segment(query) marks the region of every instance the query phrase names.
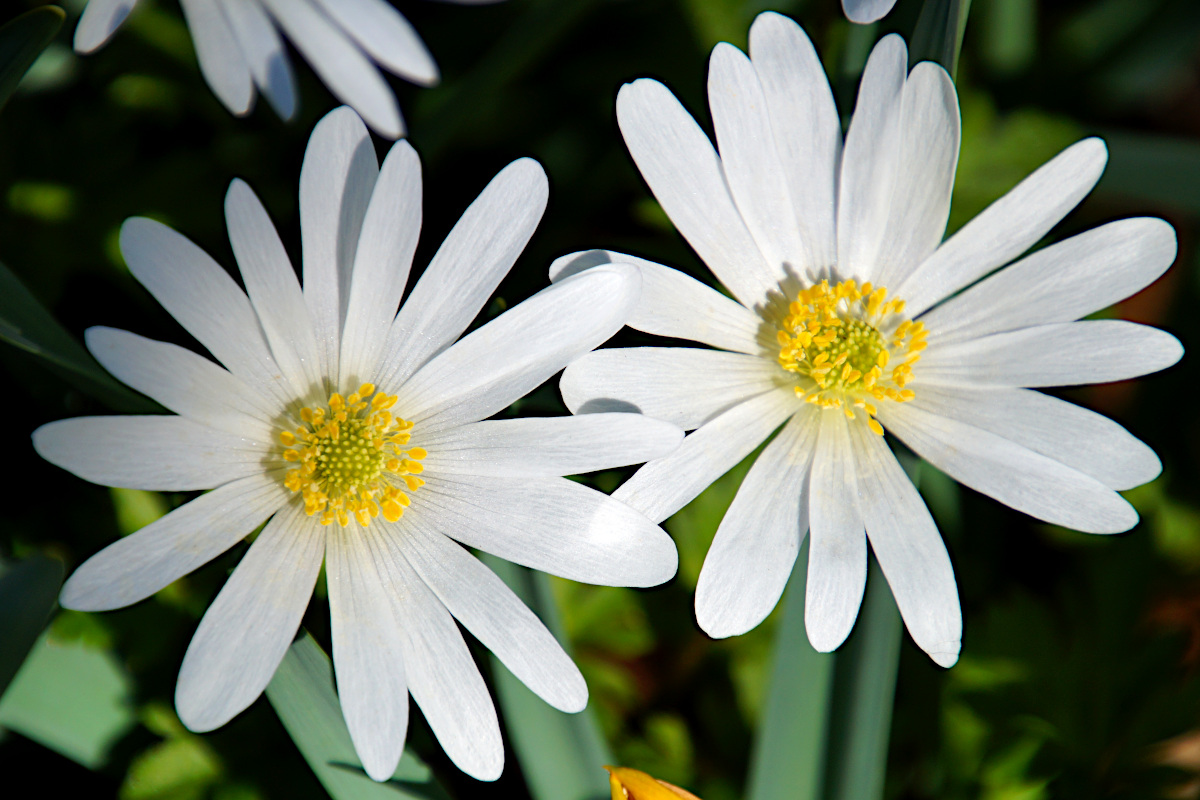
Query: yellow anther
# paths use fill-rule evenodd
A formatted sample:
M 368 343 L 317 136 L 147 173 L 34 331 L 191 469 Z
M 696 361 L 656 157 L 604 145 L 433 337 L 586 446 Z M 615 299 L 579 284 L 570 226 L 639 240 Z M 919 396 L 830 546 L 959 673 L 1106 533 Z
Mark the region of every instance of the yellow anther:
M 867 423 L 871 431 L 880 436 L 884 436 L 884 430 L 882 426 L 874 416 L 868 417 Z

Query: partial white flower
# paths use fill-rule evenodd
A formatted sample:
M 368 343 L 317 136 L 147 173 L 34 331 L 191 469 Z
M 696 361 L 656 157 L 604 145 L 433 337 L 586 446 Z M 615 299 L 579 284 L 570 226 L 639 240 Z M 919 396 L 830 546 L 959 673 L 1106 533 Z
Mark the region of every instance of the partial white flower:
M 142 217 L 125 222 L 119 244 L 132 273 L 223 366 L 183 348 L 105 327 L 87 331 L 88 348 L 110 372 L 177 415 L 87 417 L 51 423 L 34 432 L 34 446 L 49 461 L 95 483 L 141 489 L 208 492 L 92 557 L 65 583 L 63 606 L 95 612 L 137 603 L 230 548 L 259 526 L 266 524 L 202 620 L 182 664 L 175 699 L 180 718 L 193 731 L 216 729 L 253 702 L 270 680 L 297 630 L 324 560 L 328 580 L 335 671 L 345 719 L 367 773 L 380 781 L 391 776 L 404 746 L 410 692 L 451 759 L 466 772 L 485 781 L 501 774 L 504 747 L 492 701 L 454 620 L 458 620 L 536 693 L 565 712 L 583 709 L 588 693 L 579 671 L 536 617 L 460 543 L 573 580 L 610 585 L 652 586 L 674 575 L 677 554 L 669 537 L 641 513 L 563 476 L 644 461 L 671 452 L 683 437 L 677 427 L 633 414 L 487 420 L 622 327 L 641 288 L 636 267 L 603 267 L 548 288 L 459 339 L 518 257 L 544 211 L 549 187 L 539 164 L 520 158 L 501 171 L 459 220 L 399 309 L 422 222 L 419 157 L 401 140 L 379 166 L 367 130 L 346 107 L 323 118 L 312 134 L 300 179 L 303 289 L 263 206 L 245 183 L 235 179 L 225 200 L 228 230 L 246 292 L 205 252 L 171 229 Z
M 1154 479 L 1161 465 L 1153 452 L 1113 421 L 1030 388 L 1122 380 L 1164 369 L 1182 356 L 1178 340 L 1156 329 L 1117 320 L 1076 321 L 1139 290 L 1167 270 L 1177 253 L 1173 229 L 1161 219 L 1122 219 L 1021 257 L 1088 193 L 1102 173 L 1107 153 L 1100 139 L 1081 140 L 1031 175 L 943 244 L 960 139 L 956 90 L 945 70 L 931 62 L 908 71 L 904 41 L 889 35 L 876 46 L 866 66 L 853 118 L 843 143 L 837 108 L 817 55 L 802 29 L 784 16 L 760 14 L 750 32 L 750 58 L 728 44 L 717 45 L 711 57 L 708 92 L 719 152 L 671 93 L 657 81 L 639 80 L 622 88 L 617 101 L 618 122 L 633 158 L 663 209 L 734 299 L 670 268 L 640 260 L 644 290 L 630 326 L 643 331 L 705 344 L 717 349 L 647 347 L 596 351 L 571 364 L 560 381 L 571 411 L 636 410 L 694 430 L 675 453 L 647 464 L 613 494 L 656 520 L 666 519 L 783 426 L 754 464 L 720 526 L 699 578 L 695 607 L 701 627 L 716 638 L 742 633 L 758 624 L 778 602 L 806 531 L 810 534 L 806 614 L 808 637 L 817 650 L 832 651 L 848 636 L 862 599 L 870 541 L 913 639 L 941 665 L 954 664 L 960 648 L 961 616 L 951 563 L 933 520 L 882 437 L 885 427 L 927 461 L 964 484 L 1039 519 L 1093 533 L 1124 531 L 1138 521 L 1134 509 L 1116 492 Z M 554 263 L 553 280 L 608 261 L 634 262 L 630 256 L 591 250 Z
M 842 0 L 842 4 L 845 15 L 853 22 L 861 24 L 867 24 L 877 21 L 887 15 L 895 4 L 896 0 Z
M 435 62 L 411 24 L 385 0 L 180 0 L 180 5 L 191 32 L 202 74 L 218 98 L 234 115 L 247 115 L 255 103 L 256 89 L 261 91 L 282 119 L 292 119 L 297 103 L 294 79 L 281 32 L 308 61 L 335 97 L 354 108 L 374 131 L 392 140 L 404 134 L 404 123 L 395 97 L 379 66 L 417 85 L 432 86 L 440 80 Z M 107 43 L 139 0 L 90 0 L 75 31 L 74 48 L 78 53 L 90 53 Z M 476 3 L 480 0 L 450 0 L 462 3 Z

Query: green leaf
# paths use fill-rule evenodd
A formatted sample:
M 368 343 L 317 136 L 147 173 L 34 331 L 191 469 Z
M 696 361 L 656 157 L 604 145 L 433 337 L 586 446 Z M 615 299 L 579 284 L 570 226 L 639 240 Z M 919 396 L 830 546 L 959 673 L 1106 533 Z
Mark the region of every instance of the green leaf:
M 156 404 L 132 392 L 109 376 L 75 339 L 63 328 L 8 268 L 0 263 L 0 340 L 45 359 L 52 370 L 81 390 L 97 398 L 116 410 L 143 413 L 162 410 Z
M 322 784 L 334 800 L 384 800 L 402 798 L 433 800 L 447 797 L 426 765 L 407 748 L 390 782 L 378 783 L 367 776 L 356 753 L 335 692 L 333 668 L 329 658 L 309 634 L 304 633 L 291 647 L 266 690 L 266 694 L 288 733 Z
M 493 655 L 492 659 L 495 688 L 509 737 L 534 800 L 597 800 L 610 796 L 608 777 L 602 767 L 614 762 L 593 715 L 588 708 L 577 714 L 567 714 L 551 707 L 538 697 L 514 676 Z M 547 576 L 484 554 L 483 560 L 543 621 L 560 642 L 564 642 L 563 631 Z
M 53 6 L 42 6 L 17 17 L 0 28 L 0 110 L 4 106 L 29 68 L 57 33 L 65 18 L 63 10 Z
M 911 39 L 909 53 L 910 67 L 921 61 L 930 60 L 941 64 L 951 76 L 955 76 L 971 0 L 925 0 Z
M 35 556 L 8 568 L 0 577 L 0 698 L 5 691 L 46 625 L 55 607 L 64 575 L 63 564 L 57 560 L 41 556 Z

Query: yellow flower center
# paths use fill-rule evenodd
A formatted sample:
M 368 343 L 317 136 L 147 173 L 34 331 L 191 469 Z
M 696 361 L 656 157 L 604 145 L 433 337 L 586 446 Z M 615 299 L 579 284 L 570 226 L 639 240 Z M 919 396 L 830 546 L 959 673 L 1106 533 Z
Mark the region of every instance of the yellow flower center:
M 411 493 L 425 482 L 416 476 L 424 470 L 419 461 L 427 455 L 424 449 L 416 447 L 404 449 L 411 437 L 412 423 L 394 416 L 389 410 L 398 398 L 375 391 L 373 384 L 363 384 L 357 391 L 344 398 L 338 393 L 331 394 L 326 407 L 303 408 L 298 412 L 303 424 L 293 430 L 282 430 L 278 436 L 285 448 L 283 459 L 300 464 L 286 473 L 284 485 L 293 492 L 302 494 L 308 516 L 320 515 L 320 524 L 348 526 L 352 517 L 364 527 L 381 514 L 389 522 L 397 521 L 410 501 L 401 484 Z
M 878 411 L 872 401 L 908 402 L 916 395 L 904 386 L 912 379 L 913 367 L 926 345 L 924 324 L 903 317 L 904 300 L 887 298 L 887 291 L 868 282 L 859 287 L 853 279 L 839 282 L 833 286 L 826 279 L 807 289 L 800 290 L 777 334 L 780 366 L 804 379 L 795 389 L 798 397 L 826 409 L 842 409 L 848 418 L 855 419 L 855 408 L 865 411 L 870 429 L 881 436 L 884 430 L 875 417 Z

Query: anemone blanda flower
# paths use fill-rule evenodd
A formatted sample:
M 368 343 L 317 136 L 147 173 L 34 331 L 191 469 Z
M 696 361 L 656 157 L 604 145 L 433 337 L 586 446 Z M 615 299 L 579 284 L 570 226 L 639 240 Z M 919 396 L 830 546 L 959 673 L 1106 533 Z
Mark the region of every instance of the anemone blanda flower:
M 877 21 L 887 15 L 895 4 L 896 0 L 842 0 L 843 11 L 851 21 L 861 24 L 865 24 Z
M 193 731 L 213 730 L 252 703 L 268 683 L 295 634 L 324 560 L 328 583 L 336 677 L 346 723 L 368 773 L 378 780 L 390 777 L 403 750 L 410 692 L 448 754 L 465 772 L 484 780 L 500 775 L 504 751 L 492 701 L 455 623 L 455 618 L 544 700 L 568 712 L 584 708 L 588 691 L 576 667 L 541 623 L 496 576 L 457 543 L 575 580 L 612 585 L 650 586 L 671 578 L 677 561 L 670 537 L 643 516 L 564 475 L 638 462 L 670 452 L 683 437 L 678 427 L 636 415 L 486 420 L 620 328 L 635 304 L 641 282 L 636 268 L 622 265 L 558 283 L 459 339 L 531 237 L 546 204 L 547 179 L 537 162 L 523 158 L 504 168 L 463 215 L 397 312 L 420 230 L 421 168 L 413 148 L 401 140 L 379 167 L 366 129 L 354 112 L 342 107 L 315 128 L 300 172 L 303 290 L 263 206 L 245 183 L 234 181 L 225 200 L 229 236 L 247 292 L 198 247 L 162 224 L 134 217 L 122 227 L 120 246 L 132 273 L 224 367 L 183 348 L 104 327 L 87 331 L 88 348 L 109 371 L 176 415 L 87 417 L 50 423 L 34 433 L 40 455 L 87 480 L 111 486 L 178 491 L 213 489 L 89 559 L 68 579 L 60 599 L 65 607 L 96 612 L 136 603 L 212 559 L 266 523 L 199 625 L 181 667 L 175 698 L 180 718 Z
M 1161 219 L 1127 219 L 1101 226 L 1020 258 L 1088 193 L 1103 171 L 1107 150 L 1097 138 L 1078 142 L 1044 165 L 943 243 L 959 146 L 959 116 L 954 85 L 940 65 L 921 62 L 909 73 L 903 40 L 885 36 L 870 55 L 844 144 L 832 94 L 811 43 L 795 22 L 768 12 L 750 29 L 750 58 L 730 45 L 717 45 L 711 58 L 708 93 L 720 153 L 665 86 L 644 78 L 622 88 L 616 104 L 621 131 L 640 172 L 677 228 L 729 292 L 732 299 L 673 269 L 641 260 L 643 294 L 631 327 L 719 349 L 656 347 L 600 350 L 569 366 L 560 387 L 572 412 L 631 407 L 693 431 L 675 453 L 647 464 L 613 494 L 658 521 L 667 518 L 784 425 L 755 462 L 718 529 L 699 578 L 695 610 L 702 629 L 721 638 L 756 626 L 777 603 L 808 531 L 806 628 L 816 650 L 838 647 L 854 624 L 865 583 L 868 539 L 914 640 L 941 665 L 953 664 L 960 650 L 961 618 L 952 565 L 933 520 L 884 440 L 885 427 L 931 464 L 968 486 L 1042 520 L 1093 533 L 1132 528 L 1138 515 L 1117 492 L 1149 481 L 1161 471 L 1156 454 L 1115 422 L 1031 388 L 1111 381 L 1147 374 L 1173 364 L 1183 352 L 1176 338 L 1155 329 L 1119 320 L 1077 321 L 1151 283 L 1175 260 L 1174 230 Z M 554 280 L 604 262 L 634 260 L 602 250 L 562 258 L 551 267 Z
M 250 112 L 259 89 L 282 118 L 292 119 L 297 102 L 294 80 L 280 30 L 309 62 L 335 97 L 354 108 L 378 134 L 394 139 L 404 134 L 403 120 L 394 95 L 376 65 L 421 86 L 435 85 L 440 77 L 431 55 L 410 23 L 385 0 L 180 0 L 180 5 L 192 35 L 202 74 L 218 98 L 235 116 Z M 139 0 L 90 0 L 75 31 L 74 48 L 78 53 L 90 53 L 104 45 L 125 20 Z M 478 3 L 482 0 L 451 0 L 462 3 Z

